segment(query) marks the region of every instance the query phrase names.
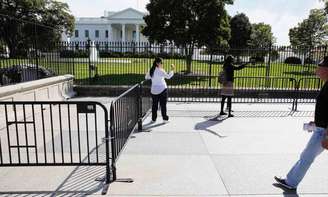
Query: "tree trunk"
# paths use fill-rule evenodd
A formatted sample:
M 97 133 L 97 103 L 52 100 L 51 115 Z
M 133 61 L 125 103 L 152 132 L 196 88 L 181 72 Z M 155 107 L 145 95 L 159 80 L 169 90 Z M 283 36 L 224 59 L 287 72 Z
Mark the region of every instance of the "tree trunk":
M 186 57 L 186 64 L 187 68 L 186 73 L 188 74 L 192 72 L 192 59 L 194 47 L 192 43 L 191 45 L 185 47 Z

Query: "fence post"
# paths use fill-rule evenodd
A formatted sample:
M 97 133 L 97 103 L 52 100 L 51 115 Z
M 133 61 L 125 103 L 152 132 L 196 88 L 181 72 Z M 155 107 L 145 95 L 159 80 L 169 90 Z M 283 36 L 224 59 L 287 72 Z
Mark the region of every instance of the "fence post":
M 108 112 L 106 108 L 104 108 L 105 118 L 105 141 L 106 149 L 105 147 L 106 157 L 106 171 L 105 180 L 105 184 L 101 193 L 103 195 L 107 193 L 109 185 L 111 180 L 110 179 L 110 160 L 109 153 L 110 155 L 109 144 L 110 139 L 111 141 L 112 146 L 111 148 L 113 151 L 113 144 L 111 139 L 110 138 L 112 137 L 111 132 L 111 130 L 108 125 L 109 121 L 110 121 L 108 117 Z M 114 181 L 116 178 L 116 170 L 117 169 L 113 168 L 113 175 L 115 170 L 115 177 Z M 114 162 L 114 160 L 112 160 L 112 165 Z
M 113 103 L 112 101 L 110 108 L 110 119 L 109 117 L 110 125 L 110 132 L 111 144 L 112 160 L 111 167 L 112 165 L 113 180 L 114 182 L 117 178 L 116 169 L 116 165 L 115 165 L 118 153 L 117 154 L 116 146 L 116 142 L 115 144 L 116 138 L 114 128 L 114 118 L 113 118 L 115 114 L 114 113 L 114 108 Z
M 212 62 L 213 58 L 212 60 L 213 56 L 212 50 L 211 49 L 210 56 L 209 71 L 209 87 L 211 87 L 211 83 L 212 69 Z
M 90 54 L 91 42 L 90 38 L 88 38 L 86 47 L 88 56 L 88 65 L 89 77 L 88 82 L 89 80 L 89 86 L 91 83 L 91 59 Z
M 265 87 L 270 87 L 270 73 L 271 59 L 272 45 L 271 41 L 269 47 L 268 59 L 266 69 L 266 83 Z
M 35 70 L 36 68 L 36 78 L 39 79 L 38 69 L 39 65 L 38 56 L 38 52 L 37 47 L 38 49 L 37 44 L 37 30 L 36 23 L 34 23 L 34 43 L 35 47 L 34 45 L 35 49 L 34 48 L 35 52 L 36 66 Z
M 139 89 L 138 93 L 137 97 L 138 95 L 137 103 L 138 101 L 138 131 L 142 131 L 142 114 L 143 116 L 142 111 L 142 83 L 139 83 L 138 89 Z
M 293 101 L 292 110 L 293 111 L 297 111 L 298 98 L 300 97 L 299 86 L 300 88 L 300 83 L 301 79 L 300 78 L 297 82 L 295 79 L 295 88 L 296 96 Z

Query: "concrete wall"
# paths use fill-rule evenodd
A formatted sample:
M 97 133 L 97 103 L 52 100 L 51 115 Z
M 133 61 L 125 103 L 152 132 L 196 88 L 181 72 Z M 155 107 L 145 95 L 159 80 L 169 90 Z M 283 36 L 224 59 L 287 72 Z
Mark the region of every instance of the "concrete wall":
M 1 87 L 0 88 L 0 101 L 58 101 L 65 100 L 69 98 L 74 96 L 75 94 L 73 90 L 73 81 L 74 77 L 71 75 L 62 75 L 64 76 L 59 76 L 27 82 Z

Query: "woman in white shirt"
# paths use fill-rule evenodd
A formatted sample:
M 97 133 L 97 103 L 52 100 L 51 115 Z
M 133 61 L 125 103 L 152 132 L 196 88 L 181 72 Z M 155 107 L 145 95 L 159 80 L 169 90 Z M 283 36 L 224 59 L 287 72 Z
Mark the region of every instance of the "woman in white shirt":
M 160 58 L 155 58 L 155 59 L 152 66 L 147 74 L 146 73 L 145 79 L 151 79 L 151 84 L 152 106 L 152 121 L 155 122 L 157 118 L 158 103 L 160 103 L 161 108 L 161 112 L 164 123 L 170 119 L 167 115 L 167 109 L 166 107 L 168 94 L 167 93 L 167 85 L 165 81 L 165 79 L 169 79 L 173 77 L 174 73 L 174 69 L 175 67 L 172 63 L 171 68 L 171 70 L 168 74 L 163 68 L 162 59 Z

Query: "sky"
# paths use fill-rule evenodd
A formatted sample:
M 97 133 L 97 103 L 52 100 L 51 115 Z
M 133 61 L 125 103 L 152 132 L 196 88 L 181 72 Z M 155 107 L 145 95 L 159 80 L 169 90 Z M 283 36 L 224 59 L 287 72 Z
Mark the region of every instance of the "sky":
M 288 35 L 289 29 L 295 27 L 300 22 L 309 16 L 309 10 L 316 8 L 323 8 L 323 3 L 318 0 L 234 0 L 234 4 L 226 6 L 229 15 L 233 16 L 239 13 L 243 13 L 247 15 L 251 23 L 256 23 L 263 22 L 271 25 L 273 34 L 276 38 L 276 44 L 281 45 L 289 45 L 289 37 Z M 146 5 L 150 0 L 72 0 L 58 0 L 68 4 L 72 13 L 76 17 L 99 17 L 103 15 L 105 10 L 110 11 L 119 11 L 130 7 L 141 11 L 146 12 Z

